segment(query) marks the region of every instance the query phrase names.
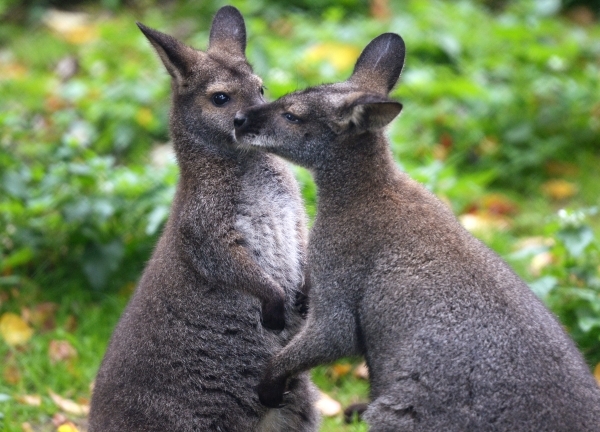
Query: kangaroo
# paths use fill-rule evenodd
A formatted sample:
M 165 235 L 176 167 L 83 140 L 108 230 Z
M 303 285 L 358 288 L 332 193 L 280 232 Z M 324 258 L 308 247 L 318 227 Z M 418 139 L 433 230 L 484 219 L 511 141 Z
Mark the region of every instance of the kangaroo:
M 277 406 L 283 401 L 287 378 L 314 366 L 346 356 L 364 354 L 369 368 L 372 400 L 364 416 L 373 431 L 600 431 L 600 390 L 577 349 L 550 312 L 501 258 L 463 229 L 449 209 L 429 191 L 397 168 L 382 129 L 400 113 L 403 105 L 387 98 L 404 67 L 405 45 L 400 36 L 390 33 L 375 38 L 362 52 L 348 81 L 322 85 L 285 96 L 275 102 L 242 110 L 235 116 L 236 137 L 240 144 L 274 153 L 312 170 L 318 190 L 317 216 L 309 238 L 308 255 L 312 281 L 311 299 L 306 326 L 270 362 L 258 388 L 259 398 L 266 406 Z
M 314 405 L 316 392 L 306 372 L 297 376 L 290 387 L 290 403 L 282 410 L 271 410 L 260 404 L 255 389 L 267 363 L 304 324 L 296 302 L 307 294 L 308 284 L 304 283 L 306 237 L 305 216 L 297 184 L 285 162 L 275 156 L 240 149 L 235 145 L 233 119 L 239 109 L 264 102 L 261 79 L 253 73 L 245 57 L 246 34 L 244 20 L 236 8 L 224 6 L 214 17 L 207 51 L 198 51 L 167 35 L 138 23 L 140 29 L 154 47 L 172 79 L 172 101 L 170 129 L 180 171 L 180 177 L 170 214 L 163 233 L 134 293 L 115 330 L 97 376 L 91 403 L 90 432 L 123 431 L 316 431 L 320 420 Z

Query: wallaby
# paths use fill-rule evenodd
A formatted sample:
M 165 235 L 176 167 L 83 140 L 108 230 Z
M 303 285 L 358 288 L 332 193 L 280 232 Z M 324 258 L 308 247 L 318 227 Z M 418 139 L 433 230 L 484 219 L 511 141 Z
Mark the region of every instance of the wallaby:
M 238 149 L 234 139 L 234 115 L 239 109 L 264 102 L 261 80 L 253 72 L 245 57 L 246 34 L 244 20 L 236 8 L 224 7 L 214 16 L 207 52 L 198 51 L 167 35 L 137 24 L 154 47 L 172 78 L 172 101 L 170 129 L 180 171 L 180 177 L 168 222 L 135 292 L 114 332 L 96 380 L 91 403 L 90 432 L 123 431 L 316 431 L 320 420 L 314 405 L 316 392 L 306 373 L 295 376 L 289 395 L 291 402 L 282 410 L 270 410 L 260 404 L 255 389 L 269 359 L 281 349 L 301 327 L 304 321 L 296 307 L 296 300 L 305 296 L 308 285 L 304 283 L 306 235 L 305 218 L 298 186 L 285 162 L 275 156 Z M 266 331 L 263 327 L 280 330 L 285 327 L 281 332 Z
M 397 169 L 382 129 L 403 109 L 401 104 L 387 98 L 404 67 L 405 45 L 399 35 L 388 33 L 375 38 L 362 52 L 349 79 L 343 83 L 327 84 L 290 94 L 269 104 L 248 108 L 235 115 L 236 137 L 240 144 L 271 152 L 312 170 L 318 190 L 317 216 L 309 239 L 308 253 L 312 287 L 307 325 L 272 359 L 258 388 L 260 400 L 269 407 L 277 406 L 283 401 L 287 378 L 310 367 L 346 356 L 364 354 L 369 369 L 372 401 L 364 416 L 373 431 L 600 431 L 600 390 L 577 349 L 550 312 L 502 259 L 463 229 L 450 210 L 428 190 Z

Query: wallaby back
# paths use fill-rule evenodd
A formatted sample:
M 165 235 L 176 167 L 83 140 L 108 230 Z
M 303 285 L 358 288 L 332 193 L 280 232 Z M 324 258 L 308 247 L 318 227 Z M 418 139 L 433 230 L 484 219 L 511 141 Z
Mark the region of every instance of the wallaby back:
M 295 378 L 290 389 L 291 403 L 282 410 L 269 410 L 260 404 L 254 390 L 267 363 L 304 323 L 295 303 L 306 294 L 307 286 L 304 282 L 305 252 L 305 217 L 297 184 L 286 165 L 274 156 L 239 150 L 233 140 L 233 119 L 236 111 L 250 105 L 263 103 L 261 81 L 253 72 L 244 55 L 246 41 L 244 20 L 235 8 L 223 7 L 214 18 L 207 52 L 197 51 L 166 35 L 139 24 L 140 28 L 155 48 L 172 79 L 171 133 L 180 171 L 180 177 L 168 222 L 136 290 L 114 332 L 97 377 L 91 403 L 90 431 L 281 431 L 317 431 L 318 416 L 313 406 L 314 390 L 306 373 Z
M 361 54 L 351 78 L 345 82 L 320 86 L 285 96 L 270 104 L 248 108 L 236 114 L 236 137 L 240 143 L 276 153 L 313 170 L 318 189 L 317 215 L 309 243 L 309 261 L 313 286 L 307 326 L 271 361 L 258 389 L 260 400 L 270 407 L 280 403 L 287 377 L 307 368 L 345 356 L 363 354 L 369 367 L 372 402 L 364 415 L 374 431 L 600 431 L 600 391 L 579 352 L 551 313 L 501 258 L 464 230 L 448 208 L 422 186 L 397 169 L 382 128 L 401 112 L 402 106 L 386 96 L 398 78 L 404 62 L 404 43 L 398 35 L 385 34 L 372 41 Z

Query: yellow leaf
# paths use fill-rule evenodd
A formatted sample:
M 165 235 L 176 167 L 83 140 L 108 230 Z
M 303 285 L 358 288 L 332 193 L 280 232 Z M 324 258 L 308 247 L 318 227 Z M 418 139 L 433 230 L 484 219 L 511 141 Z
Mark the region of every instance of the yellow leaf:
M 79 404 L 70 399 L 64 398 L 56 394 L 49 390 L 49 394 L 54 403 L 62 410 L 70 414 L 85 416 L 89 413 L 89 405 L 83 404 Z
M 599 363 L 595 366 L 594 371 L 594 376 L 599 384 L 600 386 L 600 363 Z
M 0 317 L 0 333 L 7 344 L 14 346 L 26 343 L 33 336 L 33 329 L 18 315 L 13 313 L 7 312 Z
M 310 63 L 317 63 L 323 61 L 327 61 L 338 71 L 343 71 L 353 66 L 360 53 L 359 49 L 354 46 L 345 44 L 335 43 L 328 42 L 328 43 L 317 44 L 310 48 L 308 50 L 305 54 L 305 60 Z
M 328 395 L 320 391 L 320 396 L 319 400 L 315 404 L 316 408 L 319 410 L 322 415 L 328 417 L 332 417 L 338 415 L 341 411 L 341 404 L 333 399 Z
M 152 123 L 154 119 L 153 115 L 151 110 L 147 108 L 143 108 L 139 109 L 135 116 L 135 119 L 138 124 L 143 127 L 149 127 Z
M 577 189 L 576 185 L 568 181 L 559 179 L 551 180 L 545 182 L 542 186 L 542 192 L 548 196 L 552 199 L 557 200 L 561 200 L 572 197 L 577 193 Z
M 330 371 L 331 371 L 332 378 L 336 379 L 342 377 L 346 375 L 351 371 L 352 367 L 350 364 L 346 364 L 342 363 L 343 364 L 335 364 L 331 367 Z
M 57 432 L 79 432 L 75 425 L 73 423 L 69 422 L 68 422 L 61 425 L 57 428 Z
M 0 63 L 0 81 L 16 79 L 22 78 L 27 74 L 28 70 L 25 66 L 17 63 Z

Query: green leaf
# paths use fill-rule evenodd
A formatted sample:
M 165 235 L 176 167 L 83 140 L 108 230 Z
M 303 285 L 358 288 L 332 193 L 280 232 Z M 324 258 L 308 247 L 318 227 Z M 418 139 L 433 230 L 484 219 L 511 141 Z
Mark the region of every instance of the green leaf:
M 558 279 L 552 276 L 544 276 L 533 282 L 528 284 L 530 288 L 539 298 L 543 299 L 549 294 L 552 289 L 556 287 L 558 283 Z
M 581 255 L 588 245 L 590 245 L 594 239 L 594 234 L 590 227 L 586 225 L 582 226 L 576 227 L 566 227 L 562 229 L 557 233 L 557 237 L 563 244 L 571 256 L 577 258 Z

